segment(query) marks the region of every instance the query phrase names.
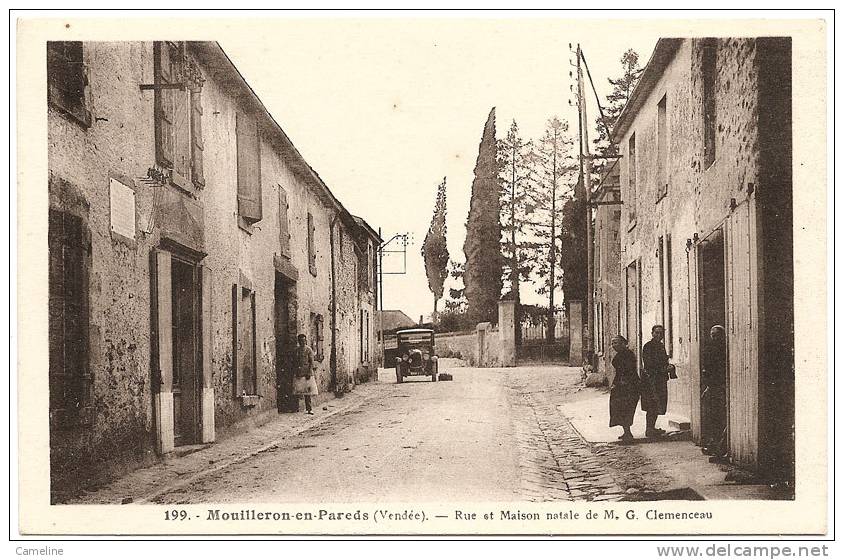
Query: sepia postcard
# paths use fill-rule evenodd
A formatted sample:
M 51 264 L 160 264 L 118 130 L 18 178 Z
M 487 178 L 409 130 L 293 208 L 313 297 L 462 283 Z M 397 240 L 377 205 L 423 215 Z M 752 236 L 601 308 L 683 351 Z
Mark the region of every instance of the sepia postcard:
M 829 20 L 816 14 L 790 20 L 724 13 L 704 19 L 587 18 L 563 12 L 193 14 L 169 16 L 108 13 L 93 17 L 23 15 L 16 20 L 17 341 L 16 403 L 18 528 L 21 535 L 824 535 L 829 529 L 828 184 Z

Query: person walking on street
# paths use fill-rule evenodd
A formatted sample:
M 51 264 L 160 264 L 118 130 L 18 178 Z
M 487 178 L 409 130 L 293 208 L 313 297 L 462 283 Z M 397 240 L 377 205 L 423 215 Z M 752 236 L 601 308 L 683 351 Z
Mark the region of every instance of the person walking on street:
M 615 373 L 611 386 L 610 399 L 609 398 L 610 427 L 619 426 L 624 430 L 619 439 L 626 444 L 632 443 L 634 438 L 630 428 L 632 424 L 639 398 L 639 377 L 636 370 L 636 358 L 632 351 L 627 347 L 627 341 L 621 334 L 612 338 L 612 347 L 615 352 L 612 363 Z
M 297 338 L 298 344 L 295 353 L 293 387 L 293 394 L 297 396 L 303 396 L 307 414 L 313 414 L 312 407 L 312 397 L 318 395 L 318 389 L 314 374 L 314 362 L 313 351 L 307 344 L 307 339 L 305 334 L 299 334 Z
M 668 393 L 667 383 L 674 366 L 669 363 L 667 353 L 663 342 L 665 333 L 663 325 L 655 325 L 652 329 L 652 339 L 642 347 L 642 358 L 643 366 L 641 380 L 641 394 L 642 408 L 646 413 L 646 437 L 653 438 L 665 434 L 664 430 L 656 428 L 656 422 L 659 415 L 665 414 L 667 409 Z

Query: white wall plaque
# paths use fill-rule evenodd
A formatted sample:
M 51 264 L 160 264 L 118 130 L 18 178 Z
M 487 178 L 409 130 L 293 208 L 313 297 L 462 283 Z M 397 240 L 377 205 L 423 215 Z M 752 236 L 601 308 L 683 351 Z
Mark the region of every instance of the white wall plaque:
M 136 216 L 135 193 L 133 189 L 112 177 L 110 180 L 110 205 L 111 231 L 133 241 L 136 239 Z

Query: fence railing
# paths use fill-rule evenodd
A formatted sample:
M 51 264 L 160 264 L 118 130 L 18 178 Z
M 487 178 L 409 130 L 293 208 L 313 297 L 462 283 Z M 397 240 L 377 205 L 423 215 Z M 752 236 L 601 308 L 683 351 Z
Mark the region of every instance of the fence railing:
M 542 316 L 534 319 L 528 318 L 521 322 L 522 341 L 543 340 L 547 339 L 547 316 Z M 565 311 L 558 311 L 554 313 L 554 336 L 556 340 L 568 336 L 568 319 Z

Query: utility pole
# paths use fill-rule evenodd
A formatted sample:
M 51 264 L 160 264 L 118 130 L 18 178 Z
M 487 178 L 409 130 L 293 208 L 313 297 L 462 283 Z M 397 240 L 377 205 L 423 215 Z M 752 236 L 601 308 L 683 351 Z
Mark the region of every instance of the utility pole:
M 515 311 L 516 315 L 516 344 L 520 343 L 521 339 L 522 325 L 521 313 L 519 311 L 521 307 L 521 297 L 519 294 L 519 254 L 516 248 L 516 157 L 518 157 L 518 146 L 514 140 L 512 149 L 513 151 L 510 158 L 510 166 L 513 172 L 510 184 L 510 241 L 513 246 L 513 252 L 512 259 L 510 263 L 510 288 L 513 293 L 513 298 L 516 303 Z
M 378 299 L 377 303 L 378 317 L 379 347 L 379 356 L 378 361 L 383 365 L 380 367 L 384 367 L 384 347 L 383 324 L 383 255 L 381 245 L 378 246 L 378 264 L 377 268 L 378 276 Z M 379 239 L 383 240 L 381 228 L 379 226 L 378 233 Z
M 384 297 L 384 274 L 405 274 L 407 265 L 407 247 L 410 242 L 409 237 L 412 241 L 412 236 L 408 233 L 397 233 L 388 240 L 381 243 L 378 248 L 378 284 L 379 328 L 380 348 L 381 354 L 380 359 L 383 361 L 385 346 L 383 323 Z M 384 272 L 383 261 L 384 253 L 402 253 L 403 258 L 401 271 Z M 395 250 L 388 250 L 387 248 L 392 242 L 398 240 L 401 245 L 401 249 Z M 383 239 L 381 229 L 379 226 L 379 238 Z
M 582 55 L 580 44 L 577 45 L 577 78 L 580 146 L 580 169 L 582 184 L 584 191 L 587 255 L 587 330 L 584 342 L 584 353 L 588 358 L 590 366 L 592 364 L 594 320 L 593 311 L 594 304 L 593 273 L 593 255 L 591 201 L 591 157 L 589 152 L 588 125 L 585 98 L 585 90 L 581 63 Z

